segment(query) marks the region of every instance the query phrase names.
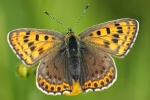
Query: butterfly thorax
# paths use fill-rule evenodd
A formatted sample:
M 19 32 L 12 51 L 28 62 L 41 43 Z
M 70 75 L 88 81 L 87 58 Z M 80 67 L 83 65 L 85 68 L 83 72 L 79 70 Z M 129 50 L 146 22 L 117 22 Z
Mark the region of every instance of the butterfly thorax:
M 68 68 L 71 75 L 74 80 L 77 81 L 79 79 L 80 73 L 80 50 L 79 52 L 80 48 L 79 42 L 80 44 L 79 40 L 80 41 L 78 36 L 74 35 L 73 31 L 72 33 L 71 31 L 66 37 L 66 42 L 65 40 L 67 54 Z

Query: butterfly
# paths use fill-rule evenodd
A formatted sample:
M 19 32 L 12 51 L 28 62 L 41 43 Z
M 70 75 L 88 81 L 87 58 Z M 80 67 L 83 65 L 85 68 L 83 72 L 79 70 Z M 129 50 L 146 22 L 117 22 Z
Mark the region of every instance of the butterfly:
M 86 29 L 77 36 L 70 28 L 67 34 L 65 35 L 55 31 L 43 29 L 26 28 L 22 28 L 11 31 L 8 35 L 8 42 L 10 46 L 20 60 L 26 65 L 30 66 L 34 65 L 38 62 L 40 62 L 37 68 L 36 75 L 36 84 L 38 88 L 43 92 L 47 94 L 54 95 L 69 94 L 73 95 L 81 92 L 85 93 L 89 91 L 100 91 L 109 87 L 116 81 L 117 77 L 117 71 L 115 63 L 113 59 L 110 55 L 122 58 L 127 55 L 134 43 L 138 34 L 139 24 L 137 20 L 128 18 L 124 18 L 115 20 L 96 25 Z

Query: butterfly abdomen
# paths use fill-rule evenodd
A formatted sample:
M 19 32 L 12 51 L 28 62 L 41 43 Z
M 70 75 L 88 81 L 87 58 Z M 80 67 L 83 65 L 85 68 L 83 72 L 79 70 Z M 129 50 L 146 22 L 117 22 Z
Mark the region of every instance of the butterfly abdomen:
M 76 81 L 79 79 L 81 69 L 80 66 L 80 59 L 77 57 L 71 57 L 69 58 L 68 59 L 68 65 L 69 71 L 73 79 Z
M 67 46 L 68 61 L 68 68 L 71 75 L 74 80 L 77 81 L 79 79 L 80 73 L 80 68 L 81 70 L 80 65 L 80 60 L 79 53 L 80 55 L 79 46 L 79 42 L 77 38 L 74 34 L 71 33 L 67 38 L 66 45 L 67 45 L 66 48 Z

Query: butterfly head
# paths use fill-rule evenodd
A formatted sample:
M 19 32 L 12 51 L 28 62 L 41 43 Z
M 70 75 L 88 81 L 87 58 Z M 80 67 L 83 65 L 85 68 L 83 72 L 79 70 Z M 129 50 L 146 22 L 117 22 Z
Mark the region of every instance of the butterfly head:
M 68 28 L 68 32 L 67 35 L 74 34 L 73 30 L 71 29 L 73 28 Z
M 68 30 L 67 34 L 65 38 L 66 43 L 69 43 L 70 39 L 71 41 L 73 37 L 75 41 L 78 42 L 80 41 L 80 38 L 76 35 L 75 34 L 73 30 L 71 29 L 73 28 L 68 28 Z

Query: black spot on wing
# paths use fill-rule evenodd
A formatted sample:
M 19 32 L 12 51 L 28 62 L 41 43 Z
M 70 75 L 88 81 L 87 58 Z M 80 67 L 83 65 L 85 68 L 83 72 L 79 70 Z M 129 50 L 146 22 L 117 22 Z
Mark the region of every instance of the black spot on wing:
M 93 36 L 92 32 L 90 35 L 89 33 L 89 36 Z
M 29 47 L 33 45 L 34 43 L 35 42 L 32 42 L 28 43 L 28 45 Z
M 116 38 L 119 38 L 119 35 L 117 34 L 112 35 Z
M 39 35 L 37 33 L 35 39 L 37 42 L 39 39 Z
M 46 36 L 44 38 L 45 40 L 49 40 L 47 39 L 50 37 Z
M 122 29 L 122 27 L 117 27 L 117 29 Z
M 115 43 L 118 43 L 118 39 L 113 39 L 111 40 Z
M 27 34 L 25 35 L 30 35 L 30 31 L 29 31 L 25 33 Z
M 30 40 L 27 39 L 23 41 L 25 42 L 23 43 L 26 43 Z
M 30 36 L 27 35 L 22 38 L 26 39 Z
M 116 23 L 115 26 L 120 26 L 120 24 Z
M 123 30 L 119 30 L 116 32 L 120 33 L 123 33 Z
M 110 33 L 110 28 L 107 27 L 106 30 L 109 35 Z
M 29 49 L 32 51 L 34 51 L 36 47 L 37 46 L 33 46 Z
M 97 35 L 101 35 L 101 31 L 97 31 L 97 33 L 96 31 Z

